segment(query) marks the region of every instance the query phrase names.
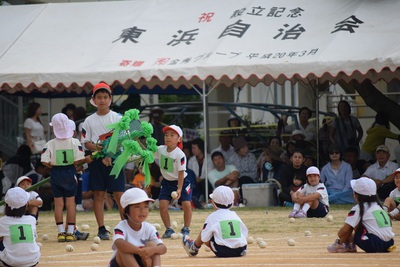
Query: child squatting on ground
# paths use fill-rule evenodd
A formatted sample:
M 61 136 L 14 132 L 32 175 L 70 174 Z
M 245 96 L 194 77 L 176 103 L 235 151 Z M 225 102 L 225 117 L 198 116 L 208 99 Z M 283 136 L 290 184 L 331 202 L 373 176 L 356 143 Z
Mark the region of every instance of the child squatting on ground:
M 30 196 L 28 200 L 28 207 L 26 213 L 26 215 L 30 215 L 34 217 L 37 222 L 38 218 L 39 208 L 42 206 L 43 202 L 38 193 L 34 191 L 30 191 L 31 192 L 28 192 L 29 196 Z M 32 186 L 32 181 L 29 177 L 25 176 L 22 176 L 17 179 L 17 181 L 14 187 L 19 187 L 25 190 Z
M 161 255 L 165 254 L 167 250 L 153 224 L 145 222 L 149 213 L 149 202 L 154 202 L 154 200 L 148 197 L 145 191 L 139 188 L 131 188 L 124 192 L 120 200 L 121 205 L 124 210 L 124 215 L 125 219 L 119 222 L 114 228 L 113 243 L 112 248 L 114 251 L 109 267 L 144 267 L 157 267 L 161 266 Z
M 202 229 L 196 240 L 191 240 L 188 235 L 184 235 L 182 240 L 184 249 L 189 256 L 196 256 L 202 244 L 204 244 L 212 250 L 217 257 L 238 257 L 246 255 L 248 229 L 237 214 L 233 211 L 230 210 L 234 202 L 234 194 L 231 188 L 226 186 L 221 185 L 216 188 L 210 196 L 213 207 L 215 211 L 208 216 Z
M 307 179 L 307 183 L 302 186 L 296 192 L 291 195 L 294 206 L 292 212 L 289 214 L 289 218 L 295 218 L 318 217 L 324 217 L 328 214 L 329 210 L 329 205 L 328 194 L 326 188 L 324 184 L 320 182 L 320 173 L 317 167 L 312 166 L 307 169 L 306 173 Z
M 398 168 L 394 173 L 394 182 L 396 186 L 396 188 L 390 192 L 389 196 L 385 199 L 383 206 L 383 208 L 393 220 L 400 220 L 400 172 L 400 168 Z
M 362 177 L 356 180 L 351 180 L 351 186 L 354 192 L 354 198 L 359 203 L 352 207 L 346 218 L 345 223 L 339 231 L 338 234 L 338 239 L 331 245 L 327 247 L 327 250 L 332 253 L 357 252 L 356 246 L 368 253 L 387 252 L 391 252 L 396 249 L 393 238 L 394 236 L 391 225 L 391 221 L 388 215 L 381 206 L 377 197 L 377 192 L 376 183 L 371 179 L 366 177 Z
M 25 190 L 19 187 L 15 187 L 8 190 L 5 196 L 5 216 L 0 218 L 0 261 L 4 264 L 0 264 L 2 266 L 36 266 L 38 263 L 41 255 L 39 246 L 36 242 L 37 235 L 36 232 L 36 219 L 32 216 L 26 215 L 28 201 L 30 196 Z
M 182 143 L 183 133 L 180 127 L 175 125 L 171 125 L 163 128 L 165 145 L 158 146 L 158 150 L 154 153 L 154 157 L 159 160 L 160 171 L 163 177 L 159 198 L 160 202 L 160 215 L 166 229 L 165 233 L 163 234 L 162 238 L 170 238 L 175 231 L 172 229 L 168 209 L 171 199 L 171 193 L 175 191 L 177 192 L 177 199 L 181 202 L 184 215 L 184 225 L 181 231 L 182 235 L 189 235 L 190 231 L 189 229 L 191 221 L 192 213 L 191 201 L 192 193 L 190 181 L 184 177 L 188 174 L 185 172 L 186 168 L 186 158 L 185 154 L 182 150 Z
M 74 131 L 71 126 L 70 121 L 66 115 L 62 113 L 58 113 L 53 116 L 50 124 L 53 128 L 55 138 L 47 142 L 44 147 L 41 157 L 41 162 L 46 166 L 51 168 L 51 188 L 54 199 L 54 216 L 58 231 L 57 242 L 71 242 L 76 241 L 75 231 L 76 219 L 76 210 L 75 197 L 77 190 L 76 170 L 75 165 L 90 161 L 90 157 L 85 158 L 82 146 L 79 140 L 72 138 Z M 64 199 L 67 212 L 66 219 L 67 227 L 64 226 L 63 219 Z

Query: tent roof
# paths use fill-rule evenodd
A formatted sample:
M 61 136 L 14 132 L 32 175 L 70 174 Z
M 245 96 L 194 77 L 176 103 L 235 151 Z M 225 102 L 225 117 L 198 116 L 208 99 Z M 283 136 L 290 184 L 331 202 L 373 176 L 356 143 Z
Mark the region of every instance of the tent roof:
M 90 93 L 93 84 L 102 81 L 125 88 L 147 89 L 151 94 L 153 88 L 185 87 L 221 84 L 228 86 L 237 85 L 292 81 L 308 81 L 317 79 L 331 82 L 369 79 L 374 82 L 381 80 L 390 81 L 396 77 L 396 70 L 400 67 L 399 18 L 400 1 L 394 0 L 379 1 L 371 0 L 284 0 L 257 1 L 229 0 L 212 1 L 183 0 L 136 0 L 136 1 L 90 2 L 0 7 L 0 24 L 9 26 L 0 28 L 0 87 L 2 92 L 13 93 L 20 92 L 29 93 L 37 90 L 42 93 L 56 92 Z

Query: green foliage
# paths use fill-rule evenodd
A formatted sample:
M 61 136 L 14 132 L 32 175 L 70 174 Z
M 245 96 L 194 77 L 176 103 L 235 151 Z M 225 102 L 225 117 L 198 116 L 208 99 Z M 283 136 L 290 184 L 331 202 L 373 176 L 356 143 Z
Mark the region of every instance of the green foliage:
M 183 128 L 197 129 L 203 120 L 203 115 L 202 117 L 203 111 L 201 106 L 197 108 L 192 108 L 189 110 L 191 114 L 185 114 L 176 118 L 177 114 L 167 114 L 175 111 L 179 113 L 178 108 L 176 109 L 165 110 L 165 114 L 163 120 L 164 123 L 170 124 L 170 122 L 175 121 L 173 122 Z M 201 99 L 199 95 L 159 95 L 159 103 L 173 103 L 194 102 L 201 102 Z

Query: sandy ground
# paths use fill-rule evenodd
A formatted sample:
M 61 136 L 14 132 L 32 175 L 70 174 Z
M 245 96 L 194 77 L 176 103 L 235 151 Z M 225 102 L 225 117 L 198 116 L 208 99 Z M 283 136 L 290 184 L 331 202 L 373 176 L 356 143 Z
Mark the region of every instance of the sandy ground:
M 249 236 L 255 238 L 263 238 L 267 244 L 266 248 L 261 248 L 255 243 L 248 245 L 248 251 L 246 257 L 236 258 L 216 258 L 213 253 L 205 251 L 203 247 L 197 257 L 193 258 L 188 257 L 182 247 L 181 240 L 164 240 L 169 252 L 162 256 L 162 266 L 297 266 L 398 266 L 400 258 L 400 221 L 393 222 L 393 229 L 396 234 L 395 241 L 399 249 L 392 253 L 368 254 L 363 252 L 353 253 L 333 254 L 327 252 L 326 247 L 335 240 L 337 231 L 343 223 L 350 206 L 333 206 L 330 213 L 334 218 L 332 222 L 328 222 L 325 218 L 316 218 L 298 219 L 294 222 L 289 222 L 288 215 L 291 209 L 278 207 L 256 208 L 239 208 L 235 210 L 240 216 L 249 229 Z M 98 251 L 91 251 L 90 247 L 97 232 L 97 227 L 93 212 L 77 212 L 77 225 L 88 224 L 90 235 L 88 240 L 71 243 L 74 247 L 73 252 L 66 252 L 64 243 L 57 243 L 56 238 L 57 232 L 52 212 L 42 212 L 39 219 L 38 230 L 38 242 L 42 243 L 42 256 L 38 266 L 55 266 L 72 267 L 85 266 L 106 266 L 112 254 L 111 246 L 112 241 L 101 241 Z M 194 239 L 201 230 L 204 220 L 211 210 L 195 210 L 193 214 L 191 230 L 191 235 Z M 105 212 L 105 223 L 112 228 L 119 222 L 119 215 L 115 212 Z M 183 219 L 181 211 L 171 211 L 171 220 L 177 221 L 179 230 L 182 225 Z M 147 222 L 162 224 L 158 211 L 151 211 Z M 288 246 L 287 240 L 292 238 L 296 242 L 294 246 Z M 44 241 L 42 238 L 43 234 L 47 234 L 50 238 Z M 305 237 L 305 231 L 311 231 L 311 236 Z M 160 231 L 160 236 L 164 231 L 164 227 Z

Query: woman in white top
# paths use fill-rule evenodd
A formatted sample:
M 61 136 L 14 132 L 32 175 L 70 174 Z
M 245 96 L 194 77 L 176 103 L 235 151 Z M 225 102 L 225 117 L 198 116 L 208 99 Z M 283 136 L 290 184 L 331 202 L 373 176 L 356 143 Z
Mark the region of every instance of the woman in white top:
M 24 123 L 24 131 L 26 140 L 29 147 L 30 147 L 33 154 L 37 153 L 41 153 L 40 152 L 37 146 L 35 149 L 35 142 L 43 140 L 43 146 L 46 142 L 45 141 L 45 132 L 44 128 L 40 119 L 42 112 L 40 104 L 35 102 L 32 102 L 28 107 L 27 113 L 27 117 Z

